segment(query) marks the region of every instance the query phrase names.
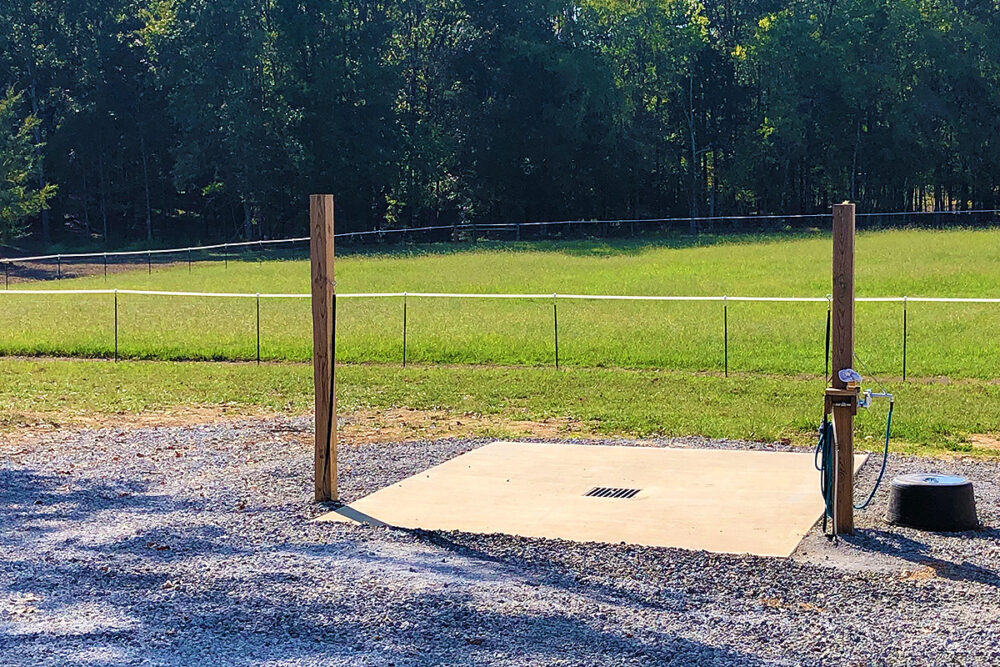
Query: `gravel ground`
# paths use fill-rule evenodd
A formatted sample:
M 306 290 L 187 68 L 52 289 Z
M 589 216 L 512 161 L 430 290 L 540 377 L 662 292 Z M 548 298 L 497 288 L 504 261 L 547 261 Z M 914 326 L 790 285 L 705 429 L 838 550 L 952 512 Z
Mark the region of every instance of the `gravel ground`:
M 960 473 L 974 480 L 984 530 L 948 536 L 890 527 L 883 520 L 887 491 L 859 516 L 857 536 L 832 544 L 814 531 L 790 560 L 624 546 L 309 523 L 324 507 L 312 504 L 310 422 L 300 419 L 274 419 L 165 428 L 83 431 L 2 443 L 0 465 L 0 663 L 7 665 L 194 664 L 562 664 L 1000 664 L 1000 530 L 1000 463 L 966 460 L 931 461 L 894 456 L 888 475 L 927 469 Z M 341 447 L 344 500 L 351 500 L 486 442 L 446 440 Z M 686 446 L 763 447 L 746 443 L 682 439 L 656 443 Z M 860 487 L 866 489 L 878 470 L 873 461 L 862 473 Z

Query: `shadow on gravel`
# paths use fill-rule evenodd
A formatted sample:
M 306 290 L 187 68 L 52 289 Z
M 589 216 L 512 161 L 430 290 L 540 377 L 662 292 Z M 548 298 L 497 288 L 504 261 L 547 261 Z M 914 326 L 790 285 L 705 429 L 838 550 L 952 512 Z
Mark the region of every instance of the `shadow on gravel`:
M 862 549 L 881 553 L 923 566 L 931 568 L 937 576 L 955 581 L 974 582 L 1000 588 L 1000 572 L 967 562 L 956 563 L 930 555 L 930 547 L 926 544 L 893 531 L 876 529 L 858 529 L 855 535 L 842 537 L 846 541 Z M 974 540 L 1000 549 L 1000 530 L 993 528 L 985 528 L 980 530 L 945 534 L 957 540 Z
M 570 575 L 565 566 L 546 560 L 535 560 L 528 563 L 515 563 L 508 559 L 457 541 L 445 533 L 436 531 L 396 529 L 408 533 L 418 540 L 465 559 L 489 563 L 502 569 L 508 576 L 528 581 L 529 585 L 538 586 L 543 584 L 548 587 L 570 589 L 577 593 L 584 592 L 591 598 L 608 604 L 627 605 L 636 609 L 683 611 L 691 602 L 690 598 L 677 591 L 658 589 L 655 599 L 638 599 L 617 587 L 593 580 L 582 581 Z M 530 541 L 530 538 L 517 538 L 508 535 L 505 539 Z M 597 549 L 605 549 L 607 545 L 598 545 Z M 524 565 L 530 565 L 531 571 L 526 571 Z
M 252 536 L 228 531 L 208 519 L 218 520 L 223 511 L 207 517 L 211 502 L 199 503 L 143 491 L 140 485 L 107 483 L 82 477 L 42 474 L 26 468 L 0 468 L 0 653 L 3 665 L 180 664 L 248 664 L 260 659 L 295 660 L 348 656 L 365 628 L 326 616 L 337 604 L 333 599 L 291 605 L 288 590 L 276 590 L 297 579 L 277 572 L 283 554 L 275 554 L 273 569 L 242 568 L 239 561 L 256 556 Z
M 746 665 L 754 667 L 772 664 L 747 653 L 707 644 L 658 629 L 651 623 L 640 623 L 631 632 L 610 622 L 607 607 L 629 608 L 638 611 L 685 611 L 687 606 L 676 594 L 664 597 L 666 604 L 639 604 L 624 591 L 591 582 L 583 582 L 555 570 L 543 572 L 536 562 L 529 568 L 456 543 L 437 533 L 392 529 L 413 536 L 422 544 L 435 548 L 422 552 L 393 555 L 368 552 L 362 557 L 376 567 L 376 572 L 410 572 L 414 582 L 406 593 L 382 591 L 374 581 L 364 595 L 379 609 L 375 619 L 369 619 L 363 633 L 369 638 L 374 630 L 387 639 L 394 635 L 401 622 L 412 629 L 409 637 L 395 640 L 409 648 L 404 664 L 552 664 L 607 664 Z M 543 595 L 561 601 L 556 612 L 549 603 L 543 611 L 536 595 L 525 593 L 524 587 L 544 587 Z M 319 557 L 329 546 L 317 545 L 285 549 Z
M 609 622 L 600 606 L 631 606 L 628 598 L 618 592 L 553 574 L 544 583 L 557 597 L 577 600 L 574 604 L 543 604 L 516 584 L 539 574 L 537 569 L 493 560 L 444 541 L 415 561 L 421 543 L 404 542 L 399 553 L 377 553 L 350 531 L 331 542 L 301 526 L 304 543 L 290 543 L 266 521 L 285 526 L 291 518 L 277 506 L 244 513 L 219 505 L 226 492 L 196 500 L 157 494 L 153 485 L 102 479 L 98 473 L 50 474 L 11 466 L 0 468 L 0 640 L 4 664 L 246 664 L 264 662 L 339 664 L 541 663 L 578 660 L 582 663 L 763 664 L 752 655 L 708 645 L 642 623 L 634 636 Z M 436 573 L 429 567 L 454 548 L 463 558 Z
M 133 510 L 151 512 L 183 509 L 184 503 L 164 495 L 150 494 L 145 485 L 133 482 L 105 483 L 90 479 L 82 480 L 70 470 L 55 470 L 56 474 L 40 473 L 31 469 L 6 467 L 0 469 L 0 525 L 4 531 L 0 533 L 0 546 L 9 547 L 22 537 L 29 539 L 35 535 L 58 530 L 57 521 L 86 523 L 96 512 Z

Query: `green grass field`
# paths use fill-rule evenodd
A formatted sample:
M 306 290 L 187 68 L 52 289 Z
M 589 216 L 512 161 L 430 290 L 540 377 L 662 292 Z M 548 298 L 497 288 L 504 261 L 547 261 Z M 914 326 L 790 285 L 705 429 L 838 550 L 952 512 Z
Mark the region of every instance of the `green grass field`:
M 824 296 L 830 290 L 830 241 L 826 234 L 808 236 L 743 238 L 707 237 L 693 245 L 690 240 L 582 241 L 503 245 L 423 247 L 388 255 L 355 254 L 337 260 L 338 292 L 392 291 L 780 296 Z M 559 358 L 564 366 L 720 370 L 723 366 L 723 323 L 721 303 L 559 301 Z M 554 361 L 552 300 L 457 300 L 409 298 L 407 359 L 420 363 L 545 366 Z M 1000 235 L 995 230 L 862 232 L 857 241 L 858 296 L 1000 296 Z M 119 302 L 119 344 L 122 357 L 142 359 L 253 359 L 256 350 L 254 300 L 161 297 L 122 295 Z M 114 348 L 112 296 L 0 296 L 0 354 L 108 357 Z M 909 305 L 908 374 L 913 377 L 994 378 L 1000 357 L 1000 306 L 992 304 L 916 304 Z M 729 368 L 736 372 L 815 375 L 823 372 L 825 304 L 729 303 Z M 191 272 L 183 265 L 97 277 L 23 284 L 17 287 L 98 288 L 259 292 L 308 292 L 307 261 L 196 262 Z M 338 301 L 338 356 L 344 362 L 398 362 L 402 356 L 402 298 Z M 858 353 L 873 373 L 891 378 L 902 371 L 902 314 L 900 304 L 861 303 L 857 310 Z M 264 360 L 305 361 L 311 353 L 308 300 L 264 300 L 261 305 L 261 347 Z
M 402 299 L 378 300 L 341 299 L 338 308 L 339 395 L 342 412 L 404 408 L 461 415 L 494 415 L 503 421 L 569 419 L 593 434 L 635 436 L 691 434 L 808 443 L 813 439 L 821 405 L 826 304 L 729 303 L 729 378 L 724 377 L 721 303 L 559 302 L 560 372 L 553 369 L 552 301 L 408 299 L 408 368 L 402 368 Z M 416 247 L 388 254 L 350 254 L 337 260 L 338 292 L 384 291 L 795 296 L 826 296 L 830 280 L 830 238 L 818 234 L 792 237 L 662 239 Z M 1000 434 L 1000 385 L 996 381 L 1000 351 L 1000 304 L 909 304 L 908 383 L 901 383 L 901 305 L 861 303 L 857 311 L 858 354 L 897 396 L 893 449 L 911 452 L 997 454 L 969 442 L 970 434 Z M 182 416 L 190 406 L 307 414 L 311 403 L 311 366 L 302 363 L 228 364 L 0 359 L 0 430 L 41 422 L 71 426 L 80 418 L 161 411 Z M 1000 296 L 1000 234 L 993 230 L 863 232 L 857 239 L 858 296 Z M 121 356 L 136 359 L 252 359 L 255 353 L 254 300 L 121 296 L 118 307 Z M 110 357 L 113 341 L 112 296 L 0 295 L 0 355 Z M 304 260 L 196 262 L 190 272 L 185 264 L 95 277 L 17 284 L 29 288 L 101 288 L 249 292 L 308 292 L 308 263 Z M 307 361 L 311 354 L 309 301 L 264 300 L 261 305 L 262 358 L 274 361 Z M 858 418 L 859 445 L 872 449 L 880 444 L 884 404 Z
M 475 415 L 495 415 L 507 421 L 557 419 L 578 420 L 580 433 L 617 436 L 699 435 L 770 441 L 785 438 L 799 444 L 813 444 L 822 409 L 823 379 L 740 374 L 725 378 L 718 375 L 680 371 L 601 369 L 555 369 L 491 367 L 348 365 L 338 369 L 338 400 L 340 413 L 399 408 L 440 411 L 473 425 Z M 178 362 L 120 362 L 84 360 L 0 359 L 0 432 L 40 423 L 62 426 L 115 424 L 119 415 L 163 412 L 180 419 L 200 407 L 223 408 L 234 414 L 265 412 L 307 414 L 313 402 L 310 364 L 249 364 Z M 953 382 L 913 382 L 891 388 L 897 393 L 893 452 L 997 454 L 967 442 L 967 435 L 1000 431 L 1000 385 L 982 379 Z M 886 406 L 882 404 L 861 413 L 856 422 L 858 447 L 871 450 L 880 449 Z M 473 434 L 508 438 L 502 426 Z

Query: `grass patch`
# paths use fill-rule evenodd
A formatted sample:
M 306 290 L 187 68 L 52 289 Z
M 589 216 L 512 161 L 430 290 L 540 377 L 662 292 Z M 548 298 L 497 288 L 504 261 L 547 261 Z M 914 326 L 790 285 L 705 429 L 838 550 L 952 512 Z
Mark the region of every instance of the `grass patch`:
M 339 301 L 340 406 L 345 413 L 409 408 L 451 415 L 489 415 L 490 433 L 501 435 L 520 420 L 571 420 L 598 435 L 686 435 L 811 442 L 821 410 L 825 304 L 731 303 L 729 307 L 729 378 L 722 377 L 722 306 L 716 303 L 559 302 L 561 372 L 553 370 L 552 300 L 458 300 L 409 299 L 407 358 L 417 365 L 402 369 L 402 299 Z M 719 237 L 424 247 L 388 254 L 353 253 L 337 260 L 338 289 L 342 292 L 400 291 L 787 296 L 824 295 L 829 291 L 830 240 L 819 233 L 784 237 Z M 1000 308 L 990 304 L 909 304 L 908 370 L 911 378 L 951 377 L 949 381 L 892 382 L 901 373 L 901 310 L 899 304 L 863 303 L 857 307 L 858 353 L 897 397 L 896 451 L 984 453 L 966 440 L 970 434 L 1000 433 L 999 337 L 985 334 L 997 328 Z M 84 416 L 196 411 L 205 406 L 239 412 L 307 412 L 311 405 L 311 368 L 304 364 L 122 363 L 0 359 L 0 427 L 45 421 L 79 425 Z M 912 230 L 862 233 L 858 239 L 858 296 L 1000 296 L 1000 236 L 994 231 Z M 133 359 L 252 359 L 255 355 L 255 305 L 253 300 L 126 296 L 119 298 L 120 354 Z M 103 357 L 112 354 L 114 337 L 112 296 L 0 295 L 0 354 Z M 256 292 L 308 292 L 309 264 L 303 260 L 228 261 L 169 267 L 54 282 L 21 284 L 17 287 L 103 288 Z M 309 300 L 275 300 L 261 302 L 262 355 L 265 361 L 307 361 L 311 356 Z M 882 405 L 858 420 L 861 446 L 878 447 L 884 416 Z
M 425 246 L 408 253 L 347 255 L 337 261 L 337 279 L 340 292 L 403 291 L 543 293 L 822 296 L 829 292 L 830 240 L 819 233 L 790 237 L 707 237 L 683 240 L 576 241 L 452 247 Z M 560 360 L 566 366 L 721 370 L 724 362 L 721 303 L 559 302 Z M 554 352 L 551 300 L 433 300 L 409 298 L 407 359 L 422 363 L 551 365 Z M 909 230 L 862 233 L 858 239 L 858 295 L 1000 296 L 1000 236 L 995 231 Z M 257 353 L 254 300 L 121 296 L 119 301 L 119 350 L 123 357 L 139 359 L 253 359 Z M 0 296 L 0 354 L 109 357 L 114 349 L 112 296 Z M 823 371 L 825 304 L 731 303 L 729 307 L 729 369 L 744 373 L 813 374 Z M 908 372 L 913 376 L 996 377 L 1000 337 L 981 335 L 996 328 L 1000 310 L 993 304 L 909 304 Z M 43 283 L 23 283 L 17 287 L 104 288 L 259 292 L 308 292 L 308 262 L 295 260 L 218 261 L 159 268 L 148 276 L 144 270 Z M 402 356 L 402 298 L 377 300 L 341 299 L 338 308 L 338 357 L 345 362 L 398 362 Z M 306 361 L 312 352 L 308 300 L 269 300 L 261 303 L 261 350 L 264 360 Z M 873 373 L 892 377 L 901 374 L 902 324 L 900 304 L 858 304 L 858 350 Z
M 769 441 L 786 438 L 798 444 L 811 445 L 821 410 L 823 381 L 818 377 L 731 376 L 677 371 L 605 369 L 571 369 L 560 371 L 533 368 L 393 366 L 395 365 L 345 365 L 337 370 L 340 412 L 391 410 L 403 407 L 460 416 L 469 414 L 499 416 L 496 435 L 507 433 L 502 421 L 567 419 L 579 422 L 585 432 L 609 436 L 699 435 Z M 312 401 L 311 366 L 295 364 L 242 364 L 0 359 L 0 372 L 6 380 L 0 387 L 0 425 L 10 428 L 40 422 L 72 427 L 83 415 L 99 424 L 101 416 L 163 411 L 183 413 L 206 407 L 223 407 L 237 414 L 258 412 L 309 413 Z M 968 434 L 1000 432 L 1000 385 L 983 380 L 967 380 L 959 382 L 912 382 L 898 388 L 893 450 L 905 452 L 990 454 L 965 441 Z M 880 447 L 885 405 L 863 412 L 857 422 L 859 447 L 873 449 Z

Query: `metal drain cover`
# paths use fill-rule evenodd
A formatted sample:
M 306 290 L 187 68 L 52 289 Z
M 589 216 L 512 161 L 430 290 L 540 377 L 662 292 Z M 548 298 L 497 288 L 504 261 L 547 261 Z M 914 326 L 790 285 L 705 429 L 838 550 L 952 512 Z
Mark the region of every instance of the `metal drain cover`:
M 627 499 L 633 497 L 640 492 L 640 489 L 636 489 L 609 487 L 595 487 L 583 495 L 590 497 L 596 497 L 622 499 Z

